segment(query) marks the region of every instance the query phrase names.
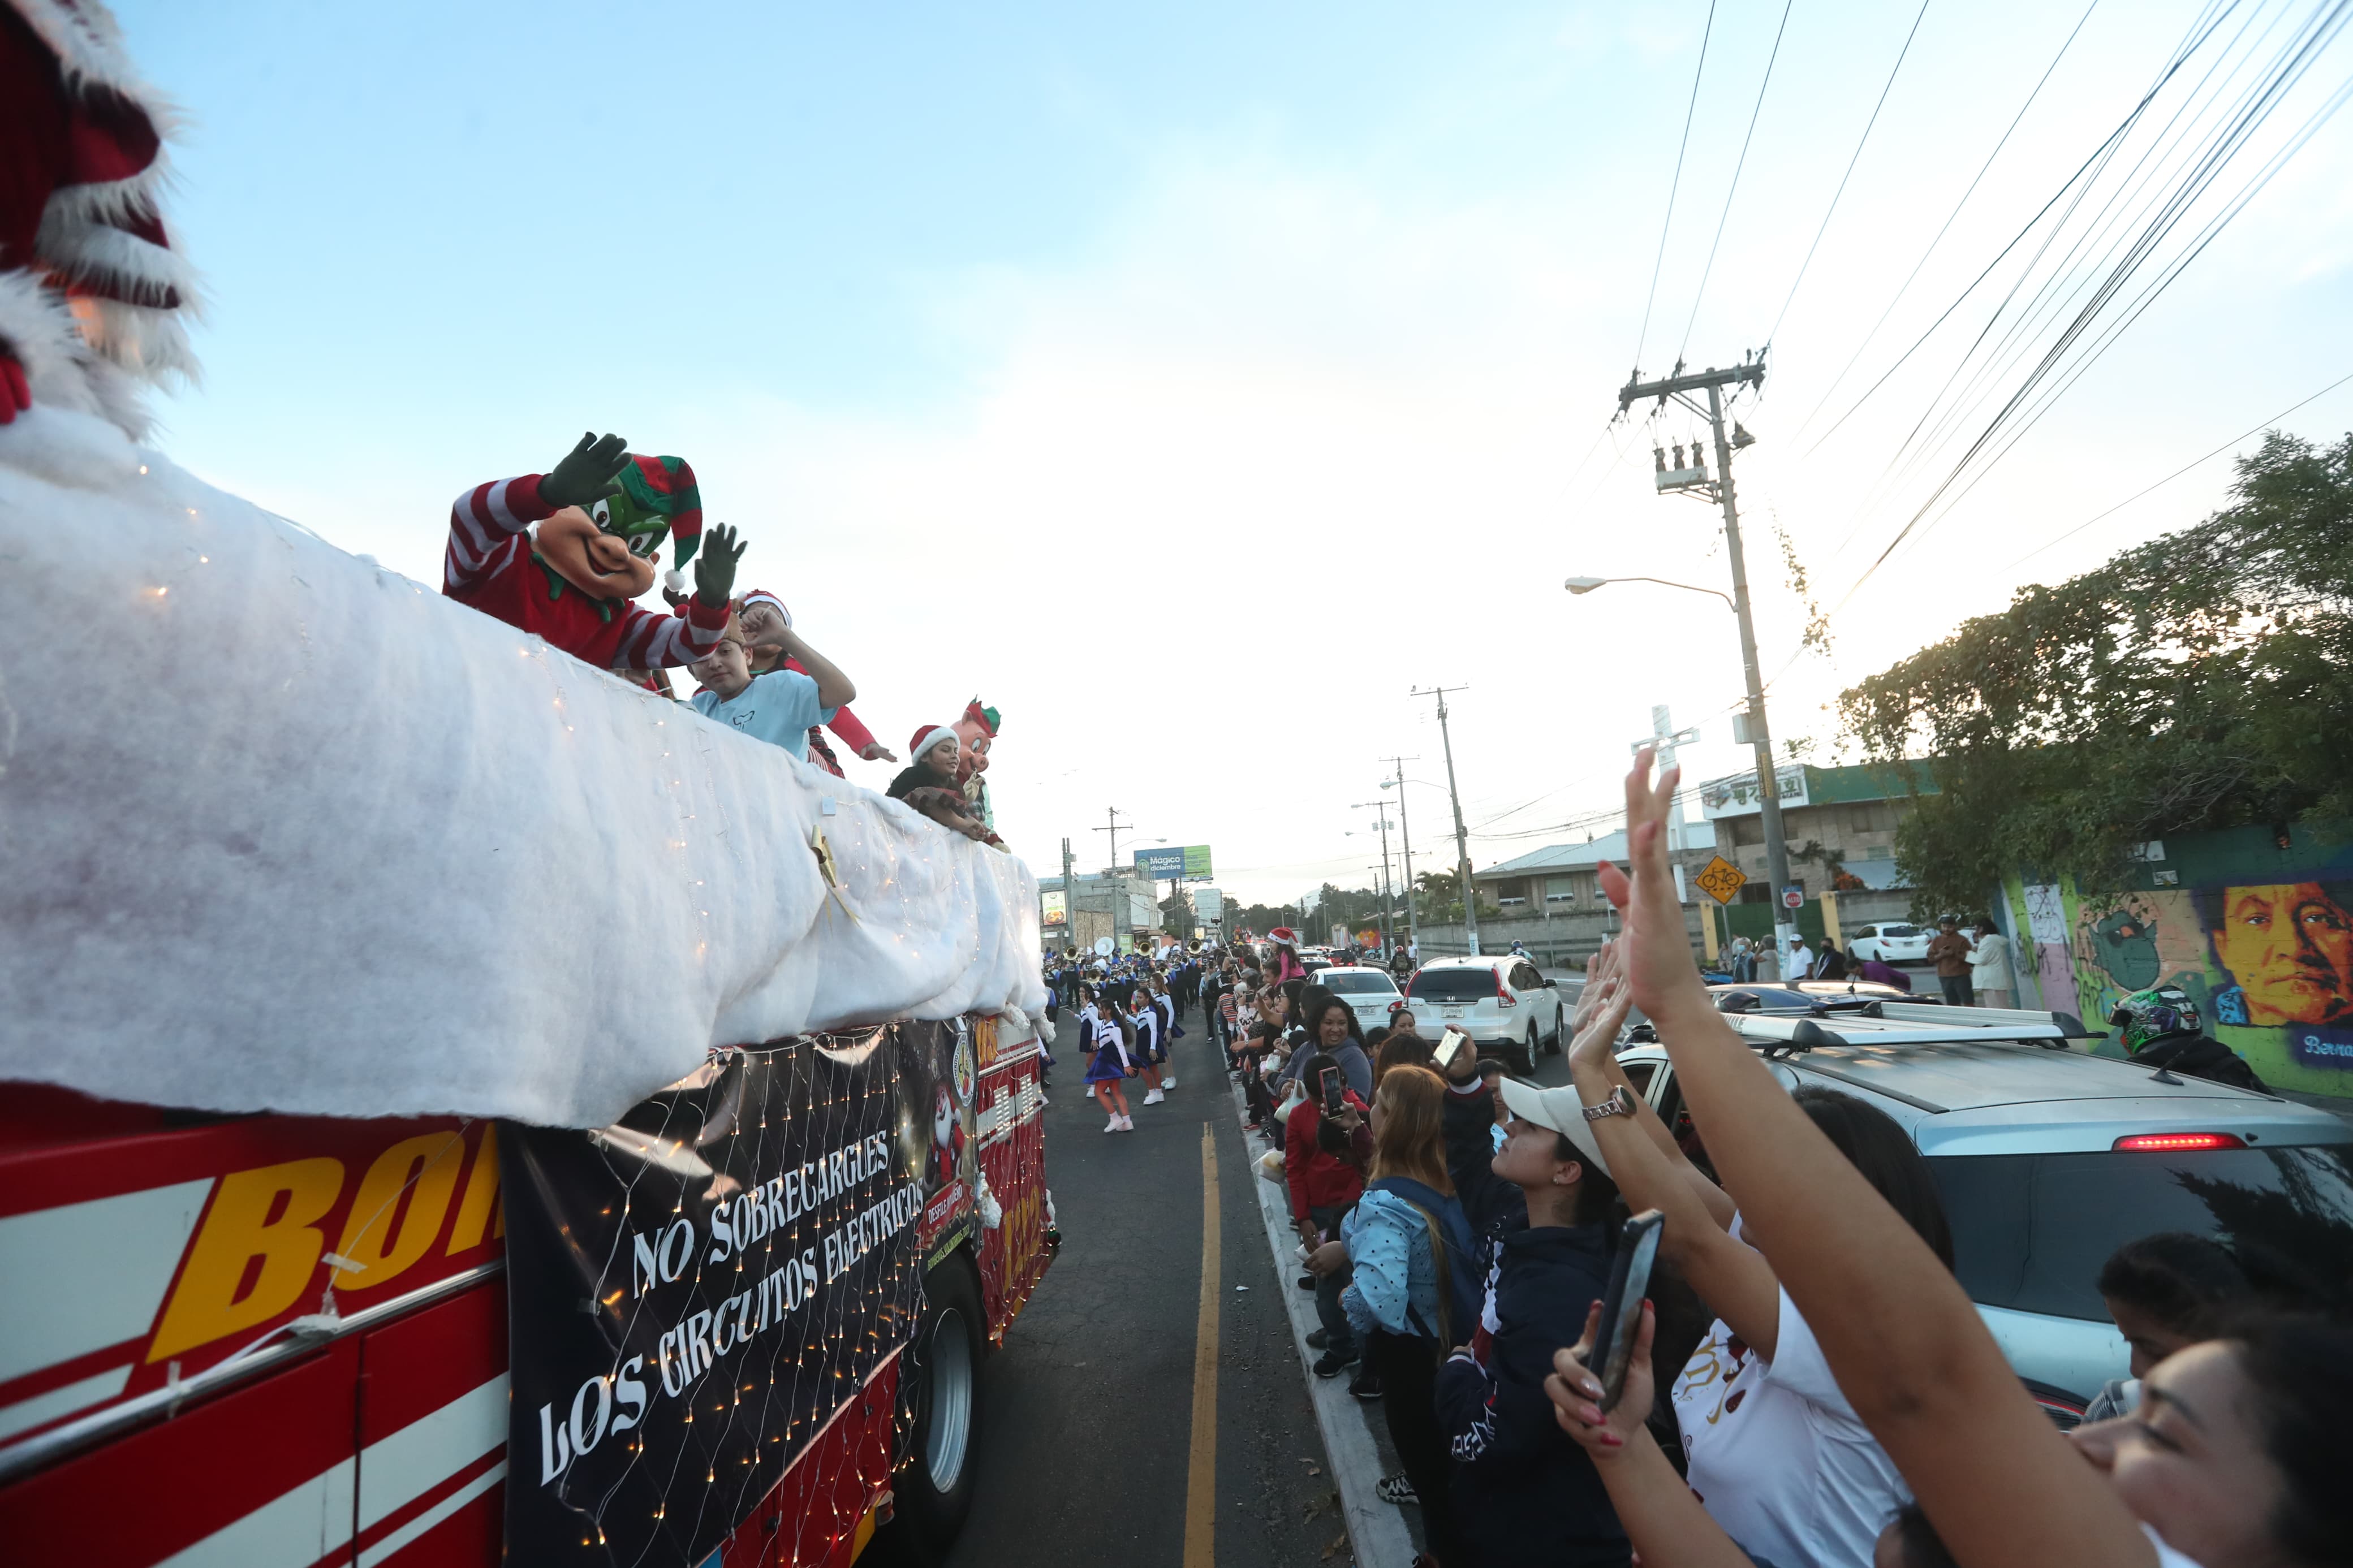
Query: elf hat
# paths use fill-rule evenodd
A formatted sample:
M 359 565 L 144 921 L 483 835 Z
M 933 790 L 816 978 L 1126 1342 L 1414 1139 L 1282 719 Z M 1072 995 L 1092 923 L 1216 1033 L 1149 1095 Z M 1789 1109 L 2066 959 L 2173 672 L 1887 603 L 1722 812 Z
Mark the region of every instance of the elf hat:
M 606 500 L 604 523 L 627 540 L 632 552 L 650 561 L 658 558 L 662 535 L 666 530 L 674 542 L 672 569 L 664 578 L 671 592 L 683 592 L 686 586 L 682 569 L 694 555 L 702 531 L 702 509 L 693 469 L 682 458 L 630 454 L 619 475 L 620 490 Z
M 741 596 L 741 607 L 747 607 L 755 603 L 764 603 L 773 607 L 782 618 L 787 630 L 793 626 L 793 619 L 788 609 L 776 595 L 765 590 L 750 590 Z
M 978 724 L 990 738 L 994 739 L 999 732 L 1000 713 L 997 709 L 984 707 L 976 696 L 969 701 L 960 721 Z
M 960 743 L 960 739 L 952 728 L 934 725 L 920 728 L 911 744 L 910 763 L 920 761 L 929 749 L 944 742 L 955 742 Z

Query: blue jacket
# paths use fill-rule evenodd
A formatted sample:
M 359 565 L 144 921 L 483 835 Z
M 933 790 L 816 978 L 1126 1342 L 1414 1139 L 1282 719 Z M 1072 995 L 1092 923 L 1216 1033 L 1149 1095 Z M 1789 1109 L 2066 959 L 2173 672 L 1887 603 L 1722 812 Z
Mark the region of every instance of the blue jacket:
M 1511 1563 L 1520 1568 L 1595 1568 L 1629 1563 L 1630 1546 L 1589 1458 L 1558 1427 L 1543 1385 L 1556 1351 L 1578 1341 L 1590 1306 L 1605 1293 L 1610 1264 L 1606 1225 L 1516 1229 L 1496 1242 L 1488 1279 L 1482 1329 L 1467 1352 L 1451 1356 L 1438 1371 L 1435 1409 L 1451 1457 L 1454 1516 L 1476 1562 Z
M 1466 1342 L 1477 1326 L 1477 1299 L 1472 1286 L 1473 1253 L 1470 1233 L 1456 1200 L 1409 1178 L 1386 1177 L 1371 1183 L 1342 1225 L 1353 1274 L 1340 1299 L 1353 1331 L 1363 1337 L 1377 1327 L 1394 1335 L 1420 1337 L 1433 1342 L 1434 1354 L 1451 1348 L 1440 1336 Z M 1438 1219 L 1440 1246 L 1435 1249 L 1422 1212 Z M 1441 1253 L 1447 1261 L 1442 1274 L 1438 1258 Z

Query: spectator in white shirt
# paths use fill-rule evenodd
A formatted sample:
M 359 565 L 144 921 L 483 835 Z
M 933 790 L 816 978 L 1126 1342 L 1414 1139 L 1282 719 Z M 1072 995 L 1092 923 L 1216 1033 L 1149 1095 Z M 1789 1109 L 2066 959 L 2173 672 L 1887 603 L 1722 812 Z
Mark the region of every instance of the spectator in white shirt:
M 1969 956 L 1972 993 L 1978 1006 L 2006 1008 L 2015 1005 L 2015 983 L 2010 941 L 1988 919 L 1978 922 Z

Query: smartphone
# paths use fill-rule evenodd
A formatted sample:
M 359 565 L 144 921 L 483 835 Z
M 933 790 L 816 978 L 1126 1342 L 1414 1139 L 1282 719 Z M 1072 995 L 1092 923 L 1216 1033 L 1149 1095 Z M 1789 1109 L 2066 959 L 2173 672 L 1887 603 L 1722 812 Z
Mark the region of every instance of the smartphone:
M 1605 1412 L 1614 1408 L 1622 1393 L 1626 1373 L 1659 1244 L 1663 1217 L 1662 1211 L 1653 1208 L 1633 1215 L 1624 1225 L 1587 1365 L 1597 1372 L 1602 1384 L 1601 1407 Z
M 1322 1075 L 1322 1096 L 1324 1112 L 1336 1115 L 1342 1110 L 1344 1104 L 1343 1097 L 1344 1084 L 1342 1072 L 1327 1068 Z
M 1442 1073 L 1448 1070 L 1470 1038 L 1466 1033 L 1450 1026 L 1443 1032 L 1440 1042 L 1433 1051 L 1433 1064 Z

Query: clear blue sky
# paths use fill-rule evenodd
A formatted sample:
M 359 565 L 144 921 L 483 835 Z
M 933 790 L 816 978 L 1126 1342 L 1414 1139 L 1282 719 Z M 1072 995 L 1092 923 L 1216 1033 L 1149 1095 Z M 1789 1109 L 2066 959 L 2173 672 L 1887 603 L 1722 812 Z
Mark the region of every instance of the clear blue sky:
M 1695 773 L 1737 765 L 1719 714 L 1738 694 L 1728 626 L 1710 599 L 1628 587 L 1569 601 L 1563 575 L 1637 571 L 1721 586 L 1725 564 L 1704 510 L 1650 494 L 1648 447 L 1687 430 L 1601 426 L 1634 355 L 1707 5 L 1054 6 L 119 5 L 135 58 L 190 112 L 173 226 L 212 286 L 205 387 L 165 405 L 166 448 L 195 470 L 430 582 L 450 495 L 480 479 L 543 468 L 590 426 L 695 462 L 712 517 L 747 531 L 746 583 L 776 588 L 862 687 L 859 709 L 894 748 L 978 691 L 1008 715 L 996 774 L 1008 838 L 1042 868 L 1118 804 L 1146 837 L 1215 845 L 1226 885 L 1252 899 L 1364 879 L 1372 840 L 1344 837 L 1387 752 L 1440 780 L 1436 731 L 1409 685 L 1465 681 L 1454 740 L 1481 863 L 1525 852 L 1596 806 L 1656 700 L 1704 727 Z M 2345 127 L 2330 124 L 1966 502 L 1854 598 L 1831 659 L 1799 659 L 1777 523 L 1825 599 L 1840 595 L 1943 471 L 1934 461 L 1878 482 L 1965 345 L 1940 339 L 1827 445 L 1814 410 L 2057 50 L 2081 7 L 1935 1 L 1781 331 L 1742 478 L 1779 732 L 1832 734 L 1822 703 L 1957 620 L 2216 505 L 2229 470 L 2218 460 L 2021 567 L 2017 557 L 2344 373 L 2353 205 Z M 1719 8 L 1642 363 L 1722 360 L 1765 341 L 1912 22 L 1915 7 L 1797 2 L 1706 291 L 1698 286 L 1782 6 L 1727 0 Z M 2105 0 L 1842 394 L 1858 391 L 2042 202 L 2147 87 L 2196 9 L 2185 0 Z M 2348 69 L 2330 52 L 2225 184 L 2252 170 Z M 2352 386 L 2288 422 L 2317 435 L 2353 426 Z M 1415 792 L 1418 862 L 1431 865 L 1443 797 Z

